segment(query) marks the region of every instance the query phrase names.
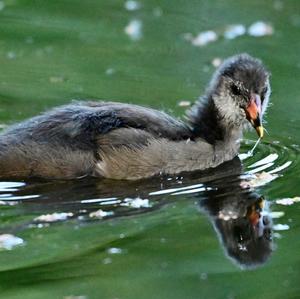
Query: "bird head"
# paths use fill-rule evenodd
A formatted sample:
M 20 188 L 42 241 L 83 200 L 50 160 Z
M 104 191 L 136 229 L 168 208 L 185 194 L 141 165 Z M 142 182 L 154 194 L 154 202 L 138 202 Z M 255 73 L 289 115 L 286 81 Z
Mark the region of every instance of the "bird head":
M 268 104 L 270 93 L 269 74 L 260 60 L 254 58 L 247 54 L 239 54 L 241 55 L 234 56 L 225 60 L 216 72 L 211 86 L 212 96 L 216 105 L 221 113 L 221 117 L 226 120 L 226 121 L 235 125 L 245 123 L 247 119 L 255 129 L 260 138 L 263 138 L 264 131 L 262 123 L 262 119 Z

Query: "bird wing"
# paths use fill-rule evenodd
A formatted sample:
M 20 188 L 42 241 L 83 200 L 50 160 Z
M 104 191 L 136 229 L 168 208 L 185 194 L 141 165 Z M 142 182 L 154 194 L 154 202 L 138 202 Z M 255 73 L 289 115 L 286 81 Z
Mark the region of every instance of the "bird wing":
M 190 135 L 190 130 L 184 123 L 172 117 L 165 113 L 156 110 L 135 105 L 111 102 L 84 102 L 75 102 L 71 104 L 55 108 L 43 114 L 23 122 L 12 127 L 3 134 L 15 139 L 18 143 L 28 140 L 32 140 L 36 142 L 56 144 L 67 147 L 86 150 L 97 147 L 97 140 L 102 136 L 114 130 L 124 128 L 139 130 L 135 132 L 144 132 L 144 134 L 139 134 L 141 137 L 140 142 L 143 144 L 148 137 L 155 138 L 166 138 L 172 140 L 179 140 L 188 139 Z M 138 134 L 134 134 L 136 144 L 138 141 Z

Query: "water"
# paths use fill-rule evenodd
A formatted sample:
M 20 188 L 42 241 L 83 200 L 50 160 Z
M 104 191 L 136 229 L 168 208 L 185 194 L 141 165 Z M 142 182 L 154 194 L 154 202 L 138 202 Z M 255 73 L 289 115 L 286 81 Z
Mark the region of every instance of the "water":
M 0 181 L 0 282 L 1 298 L 99 298 L 103 299 L 196 298 L 299 298 L 299 217 L 300 203 L 296 200 L 282 200 L 299 196 L 299 112 L 300 106 L 298 86 L 300 6 L 297 1 L 252 1 L 247 4 L 241 1 L 160 1 L 57 1 L 37 2 L 0 0 L 0 121 L 1 127 L 34 115 L 53 106 L 69 102 L 73 98 L 101 98 L 141 104 L 165 110 L 179 116 L 183 114 L 184 109 L 177 104 L 183 101 L 194 101 L 202 92 L 214 69 L 213 62 L 239 52 L 247 52 L 262 59 L 272 72 L 272 104 L 269 108 L 266 127 L 269 133 L 258 145 L 253 156 L 244 158 L 242 166 L 238 159 L 203 173 L 185 173 L 177 177 L 159 177 L 136 182 L 84 179 L 73 181 L 53 181 L 29 180 L 14 182 Z M 241 24 L 247 29 L 258 21 L 269 23 L 273 31 L 271 35 L 257 37 L 244 34 L 228 40 L 222 36 L 229 26 Z M 215 32 L 218 38 L 202 46 L 194 46 L 190 40 L 206 30 Z M 245 154 L 254 146 L 256 135 L 252 132 L 247 134 L 241 152 Z

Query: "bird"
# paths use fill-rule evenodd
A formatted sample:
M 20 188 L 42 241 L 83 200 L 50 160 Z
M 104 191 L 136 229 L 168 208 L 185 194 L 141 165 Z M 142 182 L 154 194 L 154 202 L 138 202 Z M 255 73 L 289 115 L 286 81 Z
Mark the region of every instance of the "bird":
M 271 91 L 269 79 L 270 75 L 262 61 L 244 53 L 227 58 L 215 71 L 203 95 L 187 110 L 184 120 L 176 118 L 162 111 L 136 105 L 109 101 L 83 100 L 60 106 L 5 129 L 0 135 L 0 178 L 33 178 L 56 179 L 74 179 L 88 176 L 111 179 L 126 180 L 134 180 L 163 175 L 176 175 L 181 173 L 214 168 L 223 163 L 231 160 L 238 155 L 243 131 L 254 127 L 260 139 L 264 136 L 263 117 L 267 108 Z

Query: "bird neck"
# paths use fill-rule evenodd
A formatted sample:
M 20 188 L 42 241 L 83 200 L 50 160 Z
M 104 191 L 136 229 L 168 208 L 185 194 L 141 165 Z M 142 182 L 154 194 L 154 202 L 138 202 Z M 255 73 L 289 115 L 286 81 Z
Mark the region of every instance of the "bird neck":
M 215 103 L 212 95 L 207 95 L 197 101 L 191 109 L 187 112 L 188 117 L 188 121 L 192 131 L 194 139 L 201 138 L 205 140 L 209 143 L 214 145 L 221 142 L 229 143 L 238 141 L 242 136 L 242 127 L 240 124 L 236 124 L 229 120 L 222 112 Z

